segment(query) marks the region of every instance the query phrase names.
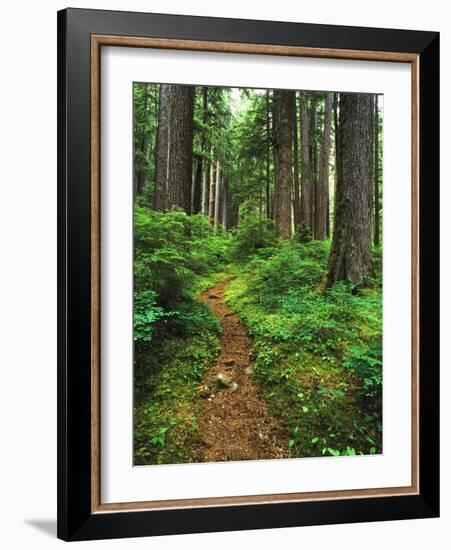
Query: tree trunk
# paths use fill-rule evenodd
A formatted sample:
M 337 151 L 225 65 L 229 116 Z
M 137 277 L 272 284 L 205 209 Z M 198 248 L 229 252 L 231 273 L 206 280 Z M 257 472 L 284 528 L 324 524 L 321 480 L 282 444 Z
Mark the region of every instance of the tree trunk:
M 195 164 L 193 167 L 193 182 L 192 186 L 191 209 L 191 213 L 195 214 L 201 211 L 202 185 L 202 175 L 203 159 L 201 155 L 198 155 Z
M 155 210 L 163 210 L 166 206 L 166 200 L 168 169 L 169 145 L 170 123 L 170 85 L 161 84 L 159 94 L 159 108 L 156 153 L 156 159 L 155 163 L 156 167 L 155 180 L 154 205 Z
M 329 191 L 328 189 L 327 196 L 327 206 L 326 225 L 326 238 L 329 239 L 330 237 L 330 198 Z
M 338 156 L 340 148 L 339 149 L 338 128 L 338 111 L 339 97 L 339 93 L 334 93 L 334 104 L 333 108 L 334 116 L 334 188 L 333 197 L 335 202 L 337 182 L 338 160 Z
M 169 157 L 167 202 L 168 206 L 176 205 L 189 214 L 191 210 L 191 189 L 192 167 L 193 129 L 194 97 L 195 87 L 184 85 L 172 85 L 170 96 L 170 136 Z
M 150 131 L 144 131 L 140 146 L 141 152 L 145 163 L 148 158 L 150 141 Z M 145 172 L 142 168 L 137 177 L 135 191 L 135 196 L 141 195 L 144 188 L 146 181 Z M 150 95 L 148 85 L 145 85 L 146 87 L 144 98 L 144 115 L 147 119 L 148 104 Z
M 221 171 L 220 162 L 221 161 L 217 160 L 216 169 L 216 179 L 215 190 L 214 213 L 214 228 L 215 232 L 218 230 L 219 224 L 220 205 L 221 189 Z
M 270 201 L 270 102 L 269 89 L 266 92 L 266 217 L 269 218 L 271 217 Z
M 202 183 L 203 165 L 205 162 L 205 154 L 207 141 L 206 132 L 206 128 L 208 113 L 208 87 L 202 87 L 202 130 L 200 144 L 201 151 L 198 157 L 196 177 L 194 185 L 192 212 L 197 213 L 201 211 L 202 206 L 202 190 L 203 192 Z
M 258 206 L 259 212 L 259 218 L 260 222 L 262 221 L 263 217 L 263 188 L 264 184 L 263 169 L 263 165 L 264 164 L 260 163 L 260 167 L 259 188 L 259 202 Z
M 297 110 L 296 93 L 295 93 L 293 113 L 293 185 L 293 202 L 294 224 L 295 232 L 300 224 L 301 219 L 300 198 L 299 173 L 299 154 L 298 131 Z
M 278 118 L 274 121 L 275 131 L 275 145 L 277 161 L 277 176 L 275 192 L 275 217 L 276 229 L 280 237 L 284 239 L 289 239 L 291 235 L 291 188 L 292 164 L 293 106 L 295 94 L 293 91 L 280 90 L 274 93 Z
M 280 124 L 279 117 L 280 119 L 280 110 L 279 106 L 280 102 L 280 92 L 273 89 L 272 101 L 271 105 L 272 125 L 273 165 L 273 186 L 270 201 L 270 218 L 275 220 L 275 214 L 277 210 L 278 187 L 279 169 L 278 137 L 278 131 Z
M 222 209 L 221 218 L 222 218 L 221 222 L 224 229 L 227 229 L 228 225 L 227 215 L 228 207 L 228 177 L 227 172 L 224 176 L 223 186 L 222 193 Z
M 379 219 L 380 213 L 379 190 L 379 127 L 378 104 L 378 95 L 375 96 L 374 121 L 374 126 L 375 130 L 374 135 L 374 243 L 377 247 L 380 243 L 380 228 Z
M 208 215 L 208 179 L 209 167 L 206 159 L 204 159 L 202 167 L 203 167 L 202 174 L 202 193 L 201 206 L 201 210 L 204 215 Z
M 301 223 L 306 224 L 311 230 L 311 192 L 310 169 L 309 146 L 309 123 L 307 99 L 307 95 L 304 91 L 301 95 L 301 153 L 302 157 L 301 166 L 301 181 L 302 185 L 301 190 Z
M 311 94 L 309 124 L 310 122 L 309 135 L 309 152 L 310 170 L 311 192 L 311 200 L 310 204 L 311 214 L 310 226 L 313 234 L 315 225 L 316 207 L 317 179 L 317 129 L 318 119 L 317 106 L 318 100 L 316 92 L 312 92 Z
M 370 191 L 371 163 L 371 114 L 372 98 L 371 94 L 340 93 L 339 134 L 339 146 L 338 167 L 333 238 L 327 273 L 321 286 L 325 287 L 342 280 L 357 285 L 372 274 L 370 213 L 368 195 Z
M 324 113 L 324 126 L 319 169 L 319 176 L 317 184 L 316 202 L 315 209 L 315 240 L 324 240 L 326 236 L 327 224 L 328 199 L 329 183 L 329 158 L 330 140 L 331 118 L 333 99 L 333 93 L 326 93 Z
M 210 172 L 209 193 L 208 216 L 211 224 L 214 222 L 214 210 L 215 192 L 214 169 L 213 154 L 213 150 L 211 150 Z

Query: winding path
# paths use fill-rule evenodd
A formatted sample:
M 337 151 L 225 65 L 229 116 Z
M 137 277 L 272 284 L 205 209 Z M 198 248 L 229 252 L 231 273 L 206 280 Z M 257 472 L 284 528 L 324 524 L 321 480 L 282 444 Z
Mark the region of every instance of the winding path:
M 207 371 L 203 382 L 200 414 L 198 420 L 198 435 L 193 454 L 193 462 L 201 462 L 285 458 L 289 456 L 287 444 L 288 439 L 271 413 L 261 391 L 254 382 L 252 372 L 252 347 L 243 322 L 224 302 L 225 287 L 227 282 L 222 281 L 199 297 L 201 301 L 209 304 L 214 315 L 220 319 L 223 329 L 220 354 L 216 363 Z M 225 383 L 221 383 L 218 376 L 223 379 Z

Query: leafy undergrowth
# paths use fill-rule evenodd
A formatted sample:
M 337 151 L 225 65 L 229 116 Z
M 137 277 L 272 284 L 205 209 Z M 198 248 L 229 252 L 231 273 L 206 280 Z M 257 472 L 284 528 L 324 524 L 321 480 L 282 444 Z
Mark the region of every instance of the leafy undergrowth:
M 176 338 L 166 339 L 152 348 L 152 353 L 140 354 L 137 358 L 138 365 L 135 381 L 134 433 L 135 465 L 153 464 L 186 463 L 191 462 L 192 442 L 196 434 L 199 403 L 197 388 L 202 380 L 205 370 L 214 360 L 218 353 L 218 336 L 212 331 L 184 338 Z
M 289 442 L 291 456 L 305 457 L 382 453 L 382 317 L 380 248 L 373 251 L 374 276 L 358 288 L 339 283 L 322 293 L 316 290 L 325 273 L 330 243 L 314 241 L 303 243 L 309 236 L 297 236 L 293 240 L 282 242 L 275 237 L 273 222 L 250 215 L 243 218 L 234 233 L 214 232 L 206 217 L 201 215 L 189 216 L 177 209 L 162 213 L 138 206 L 135 210 L 135 290 L 134 327 L 135 351 L 135 464 L 187 463 L 191 461 L 196 438 L 199 397 L 198 388 L 206 370 L 215 361 L 219 348 L 220 323 L 208 306 L 196 300 L 197 296 L 226 277 L 235 277 L 225 290 L 228 304 L 241 316 L 254 340 L 255 357 L 254 374 L 264 391 L 272 412 L 291 436 Z
M 215 234 L 206 217 L 201 215 L 189 216 L 176 209 L 164 213 L 137 206 L 135 210 L 134 307 L 134 350 L 135 354 L 134 373 L 135 408 L 134 413 L 134 464 L 178 463 L 191 461 L 192 446 L 190 442 L 195 432 L 198 407 L 198 394 L 195 389 L 201 381 L 206 367 L 212 363 L 218 352 L 221 324 L 206 305 L 198 302 L 195 297 L 224 277 L 225 255 L 229 239 L 225 232 Z
M 255 375 L 263 388 L 272 411 L 291 436 L 289 444 L 294 457 L 332 456 L 382 453 L 382 406 L 381 289 L 377 283 L 379 266 L 376 266 L 376 279 L 364 288 L 350 288 L 343 284 L 337 284 L 322 294 L 315 289 L 326 268 L 329 242 L 314 242 L 307 244 L 286 243 L 276 248 L 261 249 L 240 269 L 236 266 L 236 277 L 227 288 L 227 302 L 242 317 L 254 339 L 255 355 Z

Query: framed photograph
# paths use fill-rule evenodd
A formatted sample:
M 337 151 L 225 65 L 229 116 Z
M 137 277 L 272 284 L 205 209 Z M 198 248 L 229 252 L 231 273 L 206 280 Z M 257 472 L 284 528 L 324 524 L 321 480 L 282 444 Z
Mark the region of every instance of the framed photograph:
M 439 515 L 438 205 L 439 195 L 439 34 L 429 32 L 72 9 L 58 13 L 58 199 L 59 203 L 58 536 L 65 540 L 77 540 L 432 517 Z

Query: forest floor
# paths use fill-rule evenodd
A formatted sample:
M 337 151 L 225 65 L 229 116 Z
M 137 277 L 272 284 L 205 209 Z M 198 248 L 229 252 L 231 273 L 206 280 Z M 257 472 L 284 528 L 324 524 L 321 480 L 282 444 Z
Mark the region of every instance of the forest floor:
M 201 295 L 199 300 L 209 305 L 214 315 L 220 320 L 222 327 L 222 334 L 220 342 L 220 352 L 216 362 L 205 373 L 202 385 L 199 389 L 202 396 L 198 421 L 198 429 L 193 448 L 193 462 L 200 462 L 284 458 L 290 456 L 290 451 L 287 446 L 288 436 L 271 413 L 261 390 L 256 384 L 253 374 L 252 344 L 241 318 L 225 304 L 225 289 L 228 281 L 221 281 Z

